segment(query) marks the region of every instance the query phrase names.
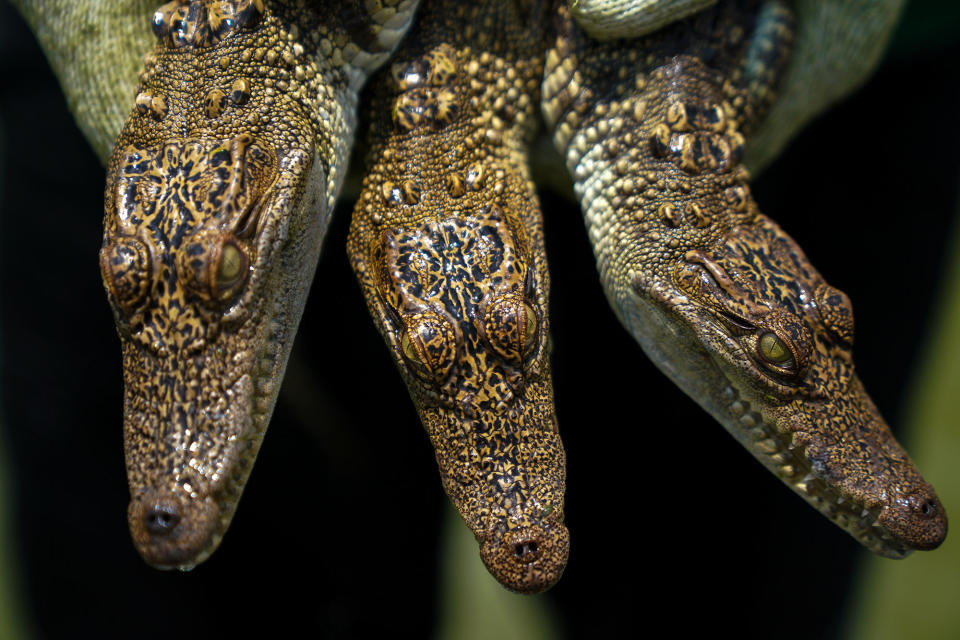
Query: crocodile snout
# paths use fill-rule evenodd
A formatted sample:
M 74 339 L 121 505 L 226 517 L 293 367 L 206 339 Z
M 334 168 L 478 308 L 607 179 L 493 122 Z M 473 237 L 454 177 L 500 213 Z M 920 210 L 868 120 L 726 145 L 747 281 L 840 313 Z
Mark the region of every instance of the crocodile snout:
M 147 489 L 132 497 L 128 510 L 129 525 L 136 548 L 147 563 L 157 568 L 188 570 L 200 562 L 215 548 L 219 532 L 219 508 L 211 498 L 192 498 L 170 490 Z
M 514 591 L 531 594 L 544 592 L 559 580 L 567 563 L 569 551 L 569 532 L 561 522 L 548 521 L 541 524 L 518 528 L 507 532 L 500 536 L 494 536 L 481 544 L 481 557 L 491 574 L 505 586 Z
M 885 507 L 878 518 L 878 523 L 884 526 L 891 534 L 899 539 L 908 547 L 919 550 L 931 550 L 937 548 L 946 537 L 948 527 L 945 509 L 931 487 L 927 485 L 919 488 L 905 496 L 896 498 L 891 505 Z

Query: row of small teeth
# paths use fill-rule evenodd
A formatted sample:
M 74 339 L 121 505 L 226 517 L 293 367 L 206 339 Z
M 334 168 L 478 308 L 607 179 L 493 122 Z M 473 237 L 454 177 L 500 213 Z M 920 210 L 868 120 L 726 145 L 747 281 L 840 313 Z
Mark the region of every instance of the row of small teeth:
M 752 450 L 781 478 L 821 512 L 872 550 L 883 555 L 905 555 L 909 552 L 891 536 L 881 524 L 877 522 L 881 510 L 861 507 L 852 500 L 841 495 L 824 483 L 812 470 L 809 462 L 800 452 L 794 453 L 798 445 L 791 440 L 787 443 L 765 422 L 759 412 L 752 410 L 749 402 L 740 398 L 738 392 L 730 385 L 723 390 L 723 396 L 728 402 L 728 412 L 737 419 L 741 428 L 748 433 L 753 441 Z M 801 479 L 793 481 L 801 472 L 805 472 Z M 861 509 L 858 515 L 854 512 L 857 508 Z

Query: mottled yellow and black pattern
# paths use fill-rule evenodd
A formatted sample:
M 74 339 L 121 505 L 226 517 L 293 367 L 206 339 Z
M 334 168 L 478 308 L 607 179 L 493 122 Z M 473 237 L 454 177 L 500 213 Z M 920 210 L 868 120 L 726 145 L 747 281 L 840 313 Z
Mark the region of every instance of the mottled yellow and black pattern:
M 548 280 L 541 217 L 525 162 L 540 106 L 574 179 L 607 293 L 622 320 L 659 366 L 719 420 L 776 474 L 873 550 L 892 557 L 937 546 L 947 531 L 943 507 L 890 434 L 853 371 L 853 312 L 845 295 L 826 284 L 789 237 L 758 211 L 741 160 L 746 142 L 770 108 L 791 52 L 794 30 L 790 7 L 777 0 L 725 2 L 633 40 L 600 43 L 578 31 L 564 3 L 533 0 L 469 3 L 426 0 L 411 37 L 372 91 L 369 169 L 351 227 L 348 250 L 375 320 L 394 356 L 436 452 L 445 489 L 480 542 L 483 560 L 502 584 L 522 592 L 543 591 L 560 578 L 568 555 L 569 535 L 563 523 L 564 457 L 554 412 L 549 363 Z M 190 568 L 212 552 L 229 522 L 265 430 L 353 137 L 358 91 L 370 73 L 387 59 L 409 25 L 417 0 L 310 2 L 303 0 L 175 0 L 160 7 L 150 20 L 157 47 L 145 58 L 131 113 L 109 160 L 101 267 L 121 337 L 125 380 L 125 441 L 132 496 L 128 517 L 138 550 L 154 566 Z
M 931 486 L 924 481 L 893 436 L 855 375 L 852 357 L 853 313 L 847 296 L 825 283 L 790 237 L 760 212 L 749 191 L 747 171 L 739 164 L 744 141 L 771 103 L 793 39 L 792 14 L 783 2 L 726 2 L 642 39 L 601 44 L 580 33 L 564 9 L 558 13 L 558 35 L 547 57 L 543 109 L 573 177 L 608 298 L 624 323 L 660 368 L 731 431 L 759 460 L 816 507 L 876 553 L 892 557 L 938 546 L 946 534 L 946 514 Z
M 567 560 L 569 537 L 563 522 L 565 462 L 554 410 L 549 362 L 548 279 L 540 211 L 526 164 L 526 148 L 535 127 L 547 16 L 545 2 L 429 3 L 422 7 L 415 29 L 387 69 L 373 80 L 371 148 L 362 192 L 351 225 L 348 248 L 369 307 L 406 382 L 435 450 L 445 489 L 481 544 L 481 555 L 490 572 L 508 588 L 523 592 L 541 592 L 559 579 Z
M 152 23 L 158 46 L 146 58 L 132 112 L 117 141 L 108 168 L 101 268 L 121 336 L 125 381 L 124 426 L 128 476 L 131 485 L 130 528 L 138 550 L 149 563 L 159 567 L 191 568 L 214 550 L 229 523 L 268 422 L 352 140 L 357 93 L 367 73 L 385 59 L 409 21 L 414 2 L 369 3 L 370 15 L 349 3 L 324 8 L 309 3 L 251 0 L 176 0 L 158 9 Z

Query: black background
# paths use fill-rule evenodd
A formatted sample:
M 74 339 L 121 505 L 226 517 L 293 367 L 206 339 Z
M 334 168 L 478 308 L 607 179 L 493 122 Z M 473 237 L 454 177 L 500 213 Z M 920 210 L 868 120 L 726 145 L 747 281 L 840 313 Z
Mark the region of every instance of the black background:
M 354 637 L 366 632 L 427 636 L 437 619 L 440 529 L 445 507 L 433 456 L 406 392 L 367 313 L 343 250 L 351 202 L 341 203 L 329 233 L 277 411 L 236 517 L 220 549 L 206 564 L 187 574 L 151 570 L 139 559 L 128 537 L 125 513 L 128 500 L 121 442 L 121 390 L 119 345 L 96 265 L 101 238 L 103 170 L 76 128 L 47 64 L 25 26 L 9 6 L 0 3 L 0 129 L 4 136 L 0 166 L 0 296 L 2 331 L 3 434 L 13 478 L 16 549 L 29 621 L 42 637 L 223 637 L 233 633 L 304 628 L 321 637 Z M 653 367 L 614 318 L 599 286 L 579 212 L 557 195 L 543 194 L 551 266 L 555 388 L 562 435 L 568 452 L 567 522 L 573 539 L 569 567 L 549 597 L 556 623 L 572 637 L 601 637 L 665 624 L 676 633 L 732 629 L 745 638 L 775 633 L 782 638 L 837 637 L 855 570 L 867 552 L 786 489 Z M 849 293 L 857 311 L 857 369 L 884 414 L 896 425 L 932 308 L 957 205 L 960 94 L 954 68 L 960 59 L 957 20 L 936 18 L 936 3 L 914 3 L 882 69 L 862 91 L 807 129 L 753 187 L 761 208 L 793 235 L 828 281 Z

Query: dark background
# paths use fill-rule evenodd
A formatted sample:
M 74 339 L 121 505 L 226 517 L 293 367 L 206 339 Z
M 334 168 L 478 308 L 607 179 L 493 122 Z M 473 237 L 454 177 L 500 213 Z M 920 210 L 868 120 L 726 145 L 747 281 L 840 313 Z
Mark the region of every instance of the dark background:
M 8 4 L 0 3 L 0 305 L 5 458 L 12 468 L 14 535 L 28 619 L 41 637 L 78 637 L 198 638 L 304 627 L 319 637 L 353 637 L 368 632 L 426 637 L 436 623 L 443 496 L 433 456 L 406 392 L 367 313 L 343 250 L 351 202 L 342 202 L 332 225 L 272 425 L 230 531 L 210 561 L 188 574 L 153 571 L 140 560 L 128 537 L 125 513 L 128 498 L 122 452 L 120 353 L 96 261 L 101 239 L 103 170 L 75 126 L 54 79 L 28 30 Z M 553 286 L 554 380 L 561 431 L 568 453 L 567 522 L 573 538 L 569 567 L 549 596 L 555 622 L 572 637 L 602 637 L 664 623 L 678 634 L 734 628 L 740 636 L 838 637 L 854 573 L 867 552 L 788 490 L 656 370 L 616 321 L 600 289 L 579 212 L 556 195 L 543 194 Z M 954 69 L 960 60 L 960 16 L 944 1 L 911 4 L 883 67 L 863 90 L 807 129 L 753 186 L 760 206 L 794 236 L 829 282 L 849 293 L 857 311 L 857 371 L 884 413 L 896 426 L 937 290 L 957 203 L 960 95 Z

